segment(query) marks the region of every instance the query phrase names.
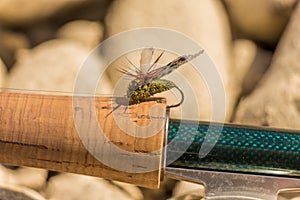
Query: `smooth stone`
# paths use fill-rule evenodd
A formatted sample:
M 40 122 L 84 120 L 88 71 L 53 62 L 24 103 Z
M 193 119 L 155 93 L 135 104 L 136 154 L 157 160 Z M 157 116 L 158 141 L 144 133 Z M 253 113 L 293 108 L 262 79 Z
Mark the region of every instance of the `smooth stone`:
M 65 39 L 56 39 L 41 44 L 31 50 L 20 52 L 17 62 L 11 71 L 6 85 L 11 88 L 31 90 L 48 91 L 55 93 L 58 92 L 67 92 L 71 94 L 73 91 L 77 75 L 82 66 L 83 62 L 86 60 L 90 53 L 91 52 L 80 43 Z M 88 61 L 92 64 L 92 74 L 89 72 L 84 74 L 86 81 L 80 85 L 82 88 L 95 87 L 91 81 L 91 77 L 95 78 L 94 76 L 98 74 L 102 67 L 106 67 L 105 66 L 99 57 L 94 56 Z M 100 82 L 96 92 L 100 94 L 111 94 L 111 86 L 108 77 L 104 74 Z
M 31 0 L 29 4 L 27 0 L 0 0 L 0 24 L 7 26 L 24 26 L 36 23 L 56 14 L 59 11 L 63 9 L 69 9 L 75 6 L 82 4 L 82 1 L 74 1 L 66 0 L 62 1 L 42 0 Z
M 102 41 L 104 33 L 104 29 L 102 24 L 100 22 L 83 20 L 75 20 L 77 21 L 72 21 L 64 25 L 58 30 L 57 35 L 59 38 L 63 38 L 72 40 L 80 42 L 86 47 L 89 49 L 92 49 L 96 47 Z
M 1 185 L 0 183 L 0 199 L 3 200 L 46 200 L 42 195 L 35 191 L 31 189 L 24 187 L 16 185 Z
M 3 62 L 2 61 L 0 57 L 0 87 L 3 87 L 1 88 L 5 87 L 5 85 L 7 74 L 7 69 Z
M 44 169 L 33 168 L 27 167 L 21 167 L 17 169 L 13 170 L 0 165 L 0 185 L 17 185 L 28 188 L 36 190 L 41 190 L 45 186 L 47 177 L 48 175 L 48 171 Z
M 205 195 L 205 188 L 203 185 L 189 182 L 183 181 L 181 181 L 177 183 L 173 191 L 173 195 L 171 199 L 171 200 L 182 199 L 186 200 L 191 199 L 202 199 Z
M 285 128 L 300 128 L 299 120 L 300 118 L 300 95 L 299 91 L 300 85 L 300 64 L 299 66 L 300 58 L 299 54 L 300 50 L 300 41 L 297 39 L 300 34 L 300 24 L 298 23 L 300 19 L 300 5 L 298 5 L 294 12 L 283 36 L 276 50 L 270 67 L 257 87 L 249 96 L 242 100 L 238 107 L 235 122 L 249 124 L 261 125 Z
M 0 27 L 0 57 L 5 64 L 8 68 L 11 68 L 15 61 L 18 50 L 22 49 L 26 49 L 30 47 L 30 42 L 26 35 L 22 33 L 18 32 L 14 32 L 7 29 L 1 29 Z
M 262 48 L 256 45 L 256 43 L 250 40 L 244 39 L 238 39 L 233 41 L 233 49 L 235 61 L 235 66 L 240 69 L 236 70 L 239 71 L 239 76 L 236 78 L 240 81 L 241 92 L 240 96 L 243 97 L 251 93 L 255 88 L 264 74 L 267 70 L 270 65 L 273 54 L 273 52 Z
M 275 47 L 280 38 L 283 31 L 286 25 L 293 10 L 296 0 L 250 0 L 225 0 L 224 2 L 228 10 L 229 15 L 232 22 L 233 28 L 237 33 L 238 36 L 253 40 L 255 40 L 271 47 Z
M 87 176 L 65 173 L 52 177 L 49 181 L 46 189 L 45 190 L 45 195 L 47 199 L 62 199 L 66 200 L 81 199 L 113 199 L 136 200 L 140 200 L 144 198 L 139 188 L 133 185 L 123 183 L 108 181 L 103 179 Z

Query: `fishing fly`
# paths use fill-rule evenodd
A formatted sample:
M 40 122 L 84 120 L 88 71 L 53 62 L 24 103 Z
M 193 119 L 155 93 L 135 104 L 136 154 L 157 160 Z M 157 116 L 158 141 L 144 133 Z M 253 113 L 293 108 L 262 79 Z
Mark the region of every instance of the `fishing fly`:
M 120 107 L 122 105 L 131 105 L 140 103 L 146 101 L 151 97 L 156 94 L 176 88 L 180 92 L 181 96 L 181 100 L 176 104 L 167 107 L 170 108 L 179 106 L 183 103 L 184 99 L 184 94 L 182 90 L 173 82 L 166 79 L 161 78 L 172 72 L 184 64 L 188 62 L 197 57 L 205 51 L 203 49 L 198 52 L 194 54 L 180 56 L 175 59 L 167 64 L 157 68 L 158 63 L 165 51 L 162 51 L 151 65 L 151 61 L 154 53 L 154 48 L 146 48 L 142 50 L 140 62 L 140 67 L 135 66 L 129 59 L 128 61 L 134 68 L 134 70 L 129 71 L 124 68 L 116 69 L 121 73 L 130 77 L 135 78 L 129 83 L 125 98 L 127 104 L 124 103 L 124 98 L 122 99 L 116 100 L 118 106 L 113 109 L 109 114 Z

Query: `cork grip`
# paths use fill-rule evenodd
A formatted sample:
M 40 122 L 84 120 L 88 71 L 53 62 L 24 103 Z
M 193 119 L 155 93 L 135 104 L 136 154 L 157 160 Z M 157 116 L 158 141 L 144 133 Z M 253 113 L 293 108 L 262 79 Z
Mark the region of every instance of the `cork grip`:
M 68 96 L 14 93 L 0 93 L 0 163 L 9 165 L 26 166 L 41 168 L 63 172 L 68 172 L 94 176 L 130 183 L 149 188 L 158 188 L 160 183 L 161 175 L 162 150 L 164 134 L 164 126 L 166 105 L 164 99 L 155 100 L 129 106 L 125 112 L 124 105 L 109 115 L 115 105 L 114 99 L 107 97 L 76 97 Z M 92 119 L 94 114 L 97 119 Z M 154 134 L 150 132 L 156 130 Z

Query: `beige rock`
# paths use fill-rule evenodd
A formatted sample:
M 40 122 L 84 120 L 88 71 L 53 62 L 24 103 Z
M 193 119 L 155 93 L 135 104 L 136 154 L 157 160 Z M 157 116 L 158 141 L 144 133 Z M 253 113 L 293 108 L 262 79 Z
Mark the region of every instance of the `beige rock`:
M 57 39 L 42 44 L 29 51 L 20 52 L 16 65 L 13 68 L 8 78 L 7 85 L 8 87 L 13 88 L 35 90 L 55 91 L 66 92 L 72 92 L 77 75 L 83 63 L 87 58 L 90 52 L 79 43 L 64 39 Z M 103 76 L 100 83 L 101 87 L 98 88 L 97 92 L 101 94 L 107 94 L 111 93 L 110 84 L 107 77 Z M 91 62 L 95 64 L 93 70 L 97 73 L 104 65 L 100 58 L 93 57 Z M 83 87 L 90 85 L 89 79 L 90 81 L 91 74 L 83 74 L 87 77 Z
M 168 178 L 164 178 L 164 179 L 161 183 L 159 188 L 154 190 L 153 189 L 141 188 L 143 192 L 144 198 L 142 199 L 146 200 L 161 199 L 165 199 L 169 198 L 177 182 L 176 180 Z
M 244 96 L 250 94 L 257 84 L 262 77 L 265 72 L 268 68 L 270 64 L 273 54 L 272 52 L 264 49 L 256 45 L 253 41 L 244 39 L 238 39 L 233 42 L 234 51 L 235 65 L 238 69 L 235 70 L 239 72 L 237 78 L 240 82 L 241 90 L 241 96 Z
M 183 181 L 181 181 L 177 183 L 174 189 L 172 198 L 170 199 L 177 200 L 181 200 L 198 199 L 202 199 L 205 195 L 205 189 L 203 185 L 199 184 L 192 183 Z
M 299 192 L 291 190 L 292 191 L 284 191 L 279 193 L 278 196 L 277 200 L 300 200 L 300 196 Z
M 31 0 L 29 4 L 27 0 L 0 0 L 0 23 L 6 25 L 12 26 L 15 25 L 19 25 L 23 26 L 27 24 L 31 24 L 46 18 L 54 14 L 59 10 L 72 7 L 76 5 L 81 5 L 82 1 L 65 0 L 63 1 L 41 0 Z
M 6 65 L 9 69 L 12 66 L 15 60 L 16 54 L 18 50 L 31 47 L 30 46 L 30 43 L 28 39 L 24 34 L 20 33 L 13 32 L 6 29 L 1 29 L 0 27 L 0 56 L 2 59 L 2 60 Z
M 253 61 L 248 71 L 247 70 L 247 75 L 243 80 L 241 85 L 242 89 L 241 96 L 244 96 L 250 94 L 257 85 L 269 67 L 272 59 L 273 53 L 271 51 L 257 47 L 257 52 Z
M 138 200 L 143 198 L 140 190 L 135 186 L 127 184 L 118 183 L 97 178 L 86 176 L 71 174 L 61 174 L 51 178 L 46 189 L 46 198 L 50 200 L 58 200 L 62 199 L 66 200 L 85 199 L 98 199 L 100 200 L 111 199 Z
M 4 184 L 0 183 L 0 190 L 2 189 L 7 190 L 13 192 L 19 193 L 20 195 L 15 199 L 19 199 L 22 198 L 22 195 L 26 196 L 26 199 L 31 198 L 29 199 L 40 200 L 47 200 L 44 197 L 37 192 L 29 188 L 23 187 L 18 185 L 14 185 Z M 13 196 L 8 196 L 9 194 L 5 195 L 7 196 L 2 196 L 3 194 L 2 192 L 0 198 L 3 199 L 13 198 L 11 197 Z
M 253 40 L 257 40 L 274 47 L 277 43 L 292 12 L 296 0 L 253 0 L 250 1 L 246 0 L 224 0 L 225 3 L 232 21 L 234 29 L 237 29 L 237 32 Z
M 0 57 L 0 87 L 4 87 L 5 85 L 7 73 L 6 67 L 5 66 Z
M 251 95 L 243 100 L 239 105 L 236 117 L 236 122 L 251 124 L 266 125 L 278 127 L 295 128 L 299 128 L 300 126 L 299 122 L 300 114 L 300 95 L 299 91 L 300 85 L 300 64 L 299 66 L 300 58 L 300 41 L 296 39 L 300 33 L 300 28 L 299 24 L 300 16 L 300 6 L 297 6 L 285 32 L 279 44 L 271 64 L 270 68 L 259 85 Z
M 45 186 L 47 177 L 48 175 L 48 171 L 43 169 L 32 168 L 26 167 L 21 167 L 15 170 L 8 169 L 0 165 L 0 185 L 17 185 L 32 189 L 39 190 L 43 188 Z
M 66 24 L 61 28 L 58 31 L 57 36 L 61 38 L 69 39 L 80 42 L 85 46 L 90 49 L 94 48 L 102 41 L 104 32 L 103 27 L 103 26 L 100 22 L 96 22 L 83 20 L 76 20 L 78 21 L 73 21 Z
M 205 0 L 200 2 L 196 0 L 182 1 L 178 0 L 168 1 L 162 1 L 156 0 L 150 1 L 128 0 L 116 0 L 111 6 L 105 19 L 107 36 L 111 36 L 117 33 L 127 30 L 139 27 L 158 27 L 174 29 L 190 37 L 203 46 L 209 55 L 215 63 L 224 83 L 227 97 L 226 102 L 227 119 L 229 119 L 238 92 L 234 81 L 236 73 L 232 64 L 231 51 L 231 36 L 227 17 L 223 7 L 220 1 L 213 1 Z M 194 71 L 186 65 L 183 69 L 178 69 L 190 82 L 194 87 L 195 95 L 198 99 L 201 112 L 201 119 L 210 120 L 212 109 L 210 95 L 206 88 L 203 79 L 196 76 Z M 119 79 L 113 68 L 109 71 L 114 83 Z M 135 63 L 139 60 L 139 54 L 128 58 Z M 176 109 L 172 116 L 176 117 L 180 117 L 180 110 Z M 161 64 L 168 62 L 170 58 L 167 60 L 161 59 Z M 179 40 L 177 45 L 182 45 Z
M 237 77 L 239 80 L 239 82 L 242 82 L 250 68 L 254 60 L 257 53 L 257 46 L 253 41 L 245 39 L 237 39 L 233 41 L 233 54 L 234 58 L 235 66 L 239 72 L 239 74 Z

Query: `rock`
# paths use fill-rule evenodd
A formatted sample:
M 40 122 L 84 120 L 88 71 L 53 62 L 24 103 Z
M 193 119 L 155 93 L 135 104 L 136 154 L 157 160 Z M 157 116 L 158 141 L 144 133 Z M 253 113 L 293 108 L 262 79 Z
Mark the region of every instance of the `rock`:
M 42 189 L 45 186 L 48 173 L 48 171 L 44 169 L 31 168 L 27 167 L 21 167 L 15 170 L 8 169 L 0 165 L 0 185 L 13 185 L 20 186 L 33 189 L 38 190 Z
M 5 66 L 1 59 L 0 60 L 0 87 L 5 87 L 6 78 L 7 74 L 7 71 Z
M 144 197 L 142 198 L 145 200 L 162 199 L 168 199 L 174 188 L 177 181 L 173 179 L 168 178 L 164 178 L 164 179 L 161 183 L 159 188 L 154 190 L 153 189 L 141 188 L 143 192 Z
M 3 200 L 42 200 L 46 200 L 44 197 L 35 191 L 28 188 L 15 185 L 1 185 L 0 183 L 0 199 Z
M 236 77 L 240 83 L 243 81 L 246 76 L 247 73 L 251 67 L 252 64 L 255 58 L 257 51 L 257 46 L 253 41 L 245 39 L 237 39 L 233 41 L 233 54 L 235 66 L 239 72 L 239 76 Z
M 239 36 L 258 41 L 270 46 L 275 47 L 286 25 L 294 7 L 296 0 L 254 0 L 250 1 L 246 0 L 226 0 L 224 1 L 231 19 L 233 27 L 236 31 Z
M 61 28 L 58 31 L 57 35 L 59 38 L 63 38 L 72 40 L 80 42 L 86 47 L 89 49 L 93 49 L 94 48 L 102 41 L 103 37 L 103 26 L 100 22 L 83 20 L 76 20 L 78 21 L 73 21 L 66 24 Z
M 295 191 L 291 190 L 291 191 L 288 190 L 286 191 L 279 192 L 277 200 L 300 200 L 300 196 L 299 191 L 298 193 L 296 189 Z
M 29 5 L 26 0 L 0 0 L 0 24 L 8 26 L 23 26 L 34 23 L 38 22 L 55 14 L 59 11 L 67 8 L 69 9 L 77 5 L 83 4 L 81 1 L 73 1 L 67 0 L 54 2 L 50 0 L 32 0 Z
M 292 17 L 274 55 L 271 65 L 269 69 L 253 93 L 241 101 L 236 114 L 236 122 L 251 124 L 290 128 L 299 128 L 300 126 L 299 122 L 300 114 L 300 95 L 299 91 L 300 85 L 300 64 L 299 66 L 300 58 L 299 54 L 300 50 L 300 41 L 296 39 L 300 33 L 300 27 L 299 23 L 300 17 L 300 5 L 298 5 L 294 12 Z
M 248 71 L 247 70 L 247 74 L 243 80 L 241 86 L 242 87 L 241 96 L 245 96 L 251 93 L 255 88 L 269 67 L 272 59 L 273 54 L 274 53 L 270 51 L 259 47 L 257 47 L 257 51 L 254 59 Z
M 183 181 L 181 181 L 176 184 L 176 185 L 173 192 L 173 196 L 171 199 L 181 200 L 198 199 L 202 199 L 205 195 L 205 189 L 203 185 L 199 184 L 192 183 Z
M 238 69 L 235 71 L 239 71 L 238 79 L 241 84 L 241 92 L 240 96 L 244 96 L 250 94 L 257 84 L 263 75 L 270 65 L 273 53 L 258 46 L 252 41 L 244 39 L 238 39 L 234 41 L 233 49 L 235 61 L 235 65 Z
M 24 34 L 10 31 L 5 29 L 1 29 L 0 27 L 0 36 L 1 34 L 0 41 L 0 56 L 5 64 L 9 68 L 12 66 L 15 61 L 15 57 L 18 50 L 31 47 L 30 46 L 30 43 L 28 39 Z
M 222 77 L 225 87 L 227 97 L 226 104 L 227 119 L 229 120 L 238 91 L 234 82 L 236 73 L 234 70 L 231 52 L 231 35 L 229 25 L 225 11 L 220 1 L 211 1 L 207 0 L 203 1 L 192 0 L 183 2 L 179 0 L 169 1 L 163 1 L 155 0 L 151 1 L 127 0 L 115 0 L 112 4 L 105 19 L 106 32 L 108 37 L 123 31 L 139 27 L 159 27 L 173 29 L 182 33 L 190 37 L 203 46 L 205 50 L 216 64 L 218 70 Z M 198 99 L 201 112 L 201 119 L 206 120 L 210 120 L 212 109 L 210 95 L 206 88 L 203 79 L 195 76 L 195 72 L 190 67 L 186 65 L 186 67 L 178 69 L 190 82 L 196 94 L 195 95 Z M 110 68 L 109 74 L 115 84 L 119 78 L 115 71 L 116 66 Z M 176 108 L 176 112 L 172 113 L 174 117 L 180 117 L 180 110 Z M 134 62 L 139 60 L 139 55 L 136 55 L 129 59 Z M 160 64 L 170 61 L 163 58 L 168 57 L 164 55 Z M 182 45 L 179 40 L 177 45 Z
M 132 185 L 109 181 L 103 179 L 86 176 L 65 173 L 52 177 L 49 182 L 45 192 L 46 198 L 51 200 L 58 199 L 70 200 L 77 199 L 113 199 L 136 200 L 143 199 L 142 193 L 137 187 Z
M 23 28 L 31 42 L 32 46 L 36 46 L 42 43 L 55 38 L 55 35 L 58 28 L 58 24 L 52 23 L 54 22 L 43 21 L 42 22 L 33 24 L 33 25 Z
M 87 58 L 90 52 L 80 44 L 66 39 L 59 39 L 55 40 L 49 41 L 42 44 L 29 51 L 20 52 L 17 62 L 11 71 L 6 85 L 11 88 L 52 91 L 72 92 L 77 75 L 82 64 Z M 111 93 L 110 83 L 108 79 L 105 75 L 99 85 L 102 85 L 97 90 L 98 93 L 103 94 L 107 94 Z M 100 68 L 104 66 L 100 59 L 96 59 L 92 61 L 97 63 L 97 68 L 93 69 L 96 73 Z M 85 85 L 89 85 L 91 74 L 84 74 L 86 77 Z

